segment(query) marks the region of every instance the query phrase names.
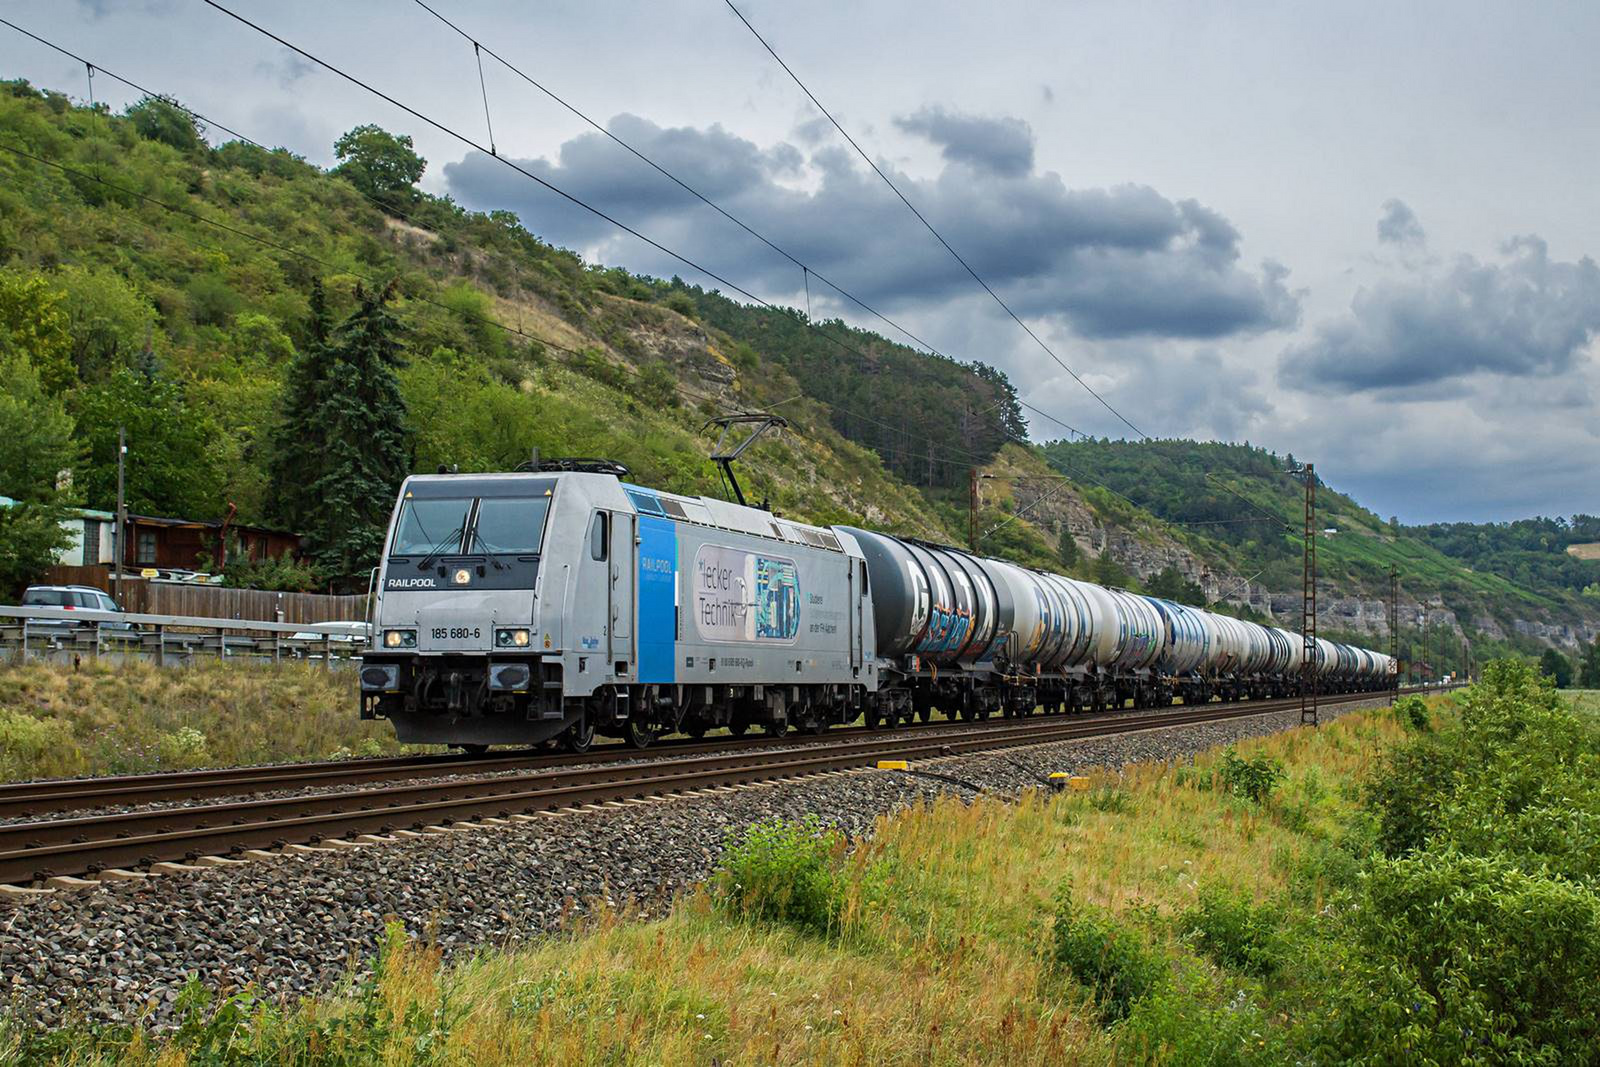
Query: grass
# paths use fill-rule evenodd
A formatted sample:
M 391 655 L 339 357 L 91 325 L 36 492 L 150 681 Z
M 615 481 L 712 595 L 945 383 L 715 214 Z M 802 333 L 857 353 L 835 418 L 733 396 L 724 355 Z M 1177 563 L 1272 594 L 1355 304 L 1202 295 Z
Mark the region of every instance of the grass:
M 0 780 L 91 774 L 115 774 L 400 752 L 389 723 L 359 721 L 354 672 L 299 664 L 251 665 L 200 660 L 186 668 L 163 668 L 147 664 L 84 664 L 79 670 L 39 662 L 0 665 Z
M 1276 1054 L 1261 1031 L 1250 1036 L 1255 1001 L 1280 978 L 1261 979 L 1267 951 L 1287 953 L 1261 925 L 1293 901 L 1310 923 L 1353 872 L 1333 845 L 1356 802 L 1356 783 L 1378 749 L 1404 735 L 1404 727 L 1386 709 L 1239 745 L 1231 759 L 1281 764 L 1285 776 L 1263 803 L 1229 790 L 1223 751 L 1184 765 L 1143 764 L 1101 775 L 1086 793 L 1026 796 L 1018 803 L 945 799 L 880 820 L 873 835 L 849 850 L 839 844 L 826 932 L 727 906 L 729 886 L 713 882 L 653 922 L 610 910 L 530 949 L 488 952 L 452 967 L 442 966 L 437 951 L 396 934 L 369 984 L 286 1008 L 247 1002 L 204 1009 L 177 1038 L 73 1029 L 53 1036 L 53 1051 L 73 1062 L 200 1063 L 208 1041 L 252 1062 L 795 1064 L 1108 1063 L 1184 1053 L 1149 1022 L 1111 1026 L 1095 1008 L 1094 991 L 1050 959 L 1066 886 L 1074 913 L 1093 916 L 1093 936 L 1112 941 L 1125 933 L 1163 960 L 1152 980 L 1178 987 L 1229 1026 L 1235 1060 Z M 1240 951 L 1256 953 L 1250 978 L 1223 965 Z M 1229 951 L 1234 929 L 1255 940 Z

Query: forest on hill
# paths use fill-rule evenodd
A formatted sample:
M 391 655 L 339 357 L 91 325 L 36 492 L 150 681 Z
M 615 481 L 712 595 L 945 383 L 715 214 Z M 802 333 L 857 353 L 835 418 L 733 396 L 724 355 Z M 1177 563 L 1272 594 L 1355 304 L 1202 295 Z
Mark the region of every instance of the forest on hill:
M 796 432 L 750 453 L 746 474 L 754 494 L 797 518 L 870 523 L 947 540 L 957 536 L 914 487 L 951 484 L 946 445 L 981 464 L 1022 431 L 1014 390 L 998 371 L 919 357 L 909 349 L 834 323 L 811 329 L 796 312 L 746 309 L 717 294 L 593 264 L 538 239 L 507 212 L 476 213 L 415 188 L 427 165 L 407 139 L 368 125 L 348 132 L 335 146 L 342 163 L 327 172 L 288 153 L 234 140 L 212 146 L 202 125 L 173 102 L 149 97 L 118 115 L 18 81 L 0 86 L 0 356 L 5 362 L 0 490 L 18 502 L 0 513 L 6 547 L 0 579 L 14 586 L 47 559 L 63 507 L 113 505 L 118 428 L 128 432 L 128 504 L 132 512 L 212 520 L 231 510 L 240 522 L 290 528 L 307 535 L 319 585 L 363 574 L 400 476 L 450 463 L 464 470 L 509 469 L 530 455 L 606 455 L 627 464 L 639 480 L 680 492 L 717 492 L 702 424 L 727 411 L 777 406 Z M 859 408 L 897 413 L 893 442 Z M 938 433 L 938 453 L 911 446 Z

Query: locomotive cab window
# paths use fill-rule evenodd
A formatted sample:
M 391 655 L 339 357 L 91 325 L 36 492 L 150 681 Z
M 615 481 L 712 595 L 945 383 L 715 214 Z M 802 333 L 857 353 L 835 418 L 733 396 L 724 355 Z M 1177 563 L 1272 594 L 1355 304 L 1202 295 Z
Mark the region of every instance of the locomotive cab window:
M 502 498 L 485 497 L 479 500 L 477 513 L 468 542 L 468 551 L 492 554 L 537 554 L 540 550 L 549 500 L 546 496 L 529 498 L 510 497 Z
M 424 555 L 434 552 L 456 552 L 471 510 L 472 499 L 450 498 L 435 499 L 412 498 L 404 501 L 396 527 L 390 551 L 392 555 Z
M 606 560 L 608 555 L 609 534 L 609 515 L 604 512 L 596 512 L 591 530 L 590 545 L 591 558 L 600 562 Z

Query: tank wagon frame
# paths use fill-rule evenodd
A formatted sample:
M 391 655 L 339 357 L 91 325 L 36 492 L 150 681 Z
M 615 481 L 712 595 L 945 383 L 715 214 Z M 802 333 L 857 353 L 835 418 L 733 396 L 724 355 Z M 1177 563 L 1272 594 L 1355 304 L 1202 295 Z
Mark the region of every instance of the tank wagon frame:
M 965 718 L 1095 709 L 1293 695 L 1302 683 L 1299 635 L 919 540 L 845 526 L 817 527 L 712 498 L 663 493 L 623 481 L 614 468 L 562 469 L 499 474 L 413 476 L 404 483 L 391 518 L 372 611 L 374 641 L 360 671 L 362 718 L 387 718 L 402 741 L 476 747 L 561 740 L 584 749 L 598 732 L 644 745 L 664 732 L 821 730 L 861 717 L 869 727 L 929 718 L 934 708 Z M 1318 641 L 1317 684 L 1325 692 L 1390 688 L 1395 663 L 1379 653 Z

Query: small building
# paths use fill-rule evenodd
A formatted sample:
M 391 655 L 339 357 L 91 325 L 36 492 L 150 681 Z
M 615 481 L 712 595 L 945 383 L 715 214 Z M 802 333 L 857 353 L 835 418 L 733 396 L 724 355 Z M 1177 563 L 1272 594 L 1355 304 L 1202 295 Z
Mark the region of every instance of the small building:
M 283 557 L 302 558 L 299 535 L 257 526 L 238 524 L 228 520 L 190 520 L 129 514 L 127 543 L 120 562 L 126 574 L 152 570 L 193 574 L 222 568 L 228 551 L 239 551 L 252 560 Z M 70 544 L 57 553 L 58 566 L 84 568 L 104 567 L 109 577 L 118 558 L 115 514 L 91 509 L 77 509 L 63 524 L 73 538 Z

